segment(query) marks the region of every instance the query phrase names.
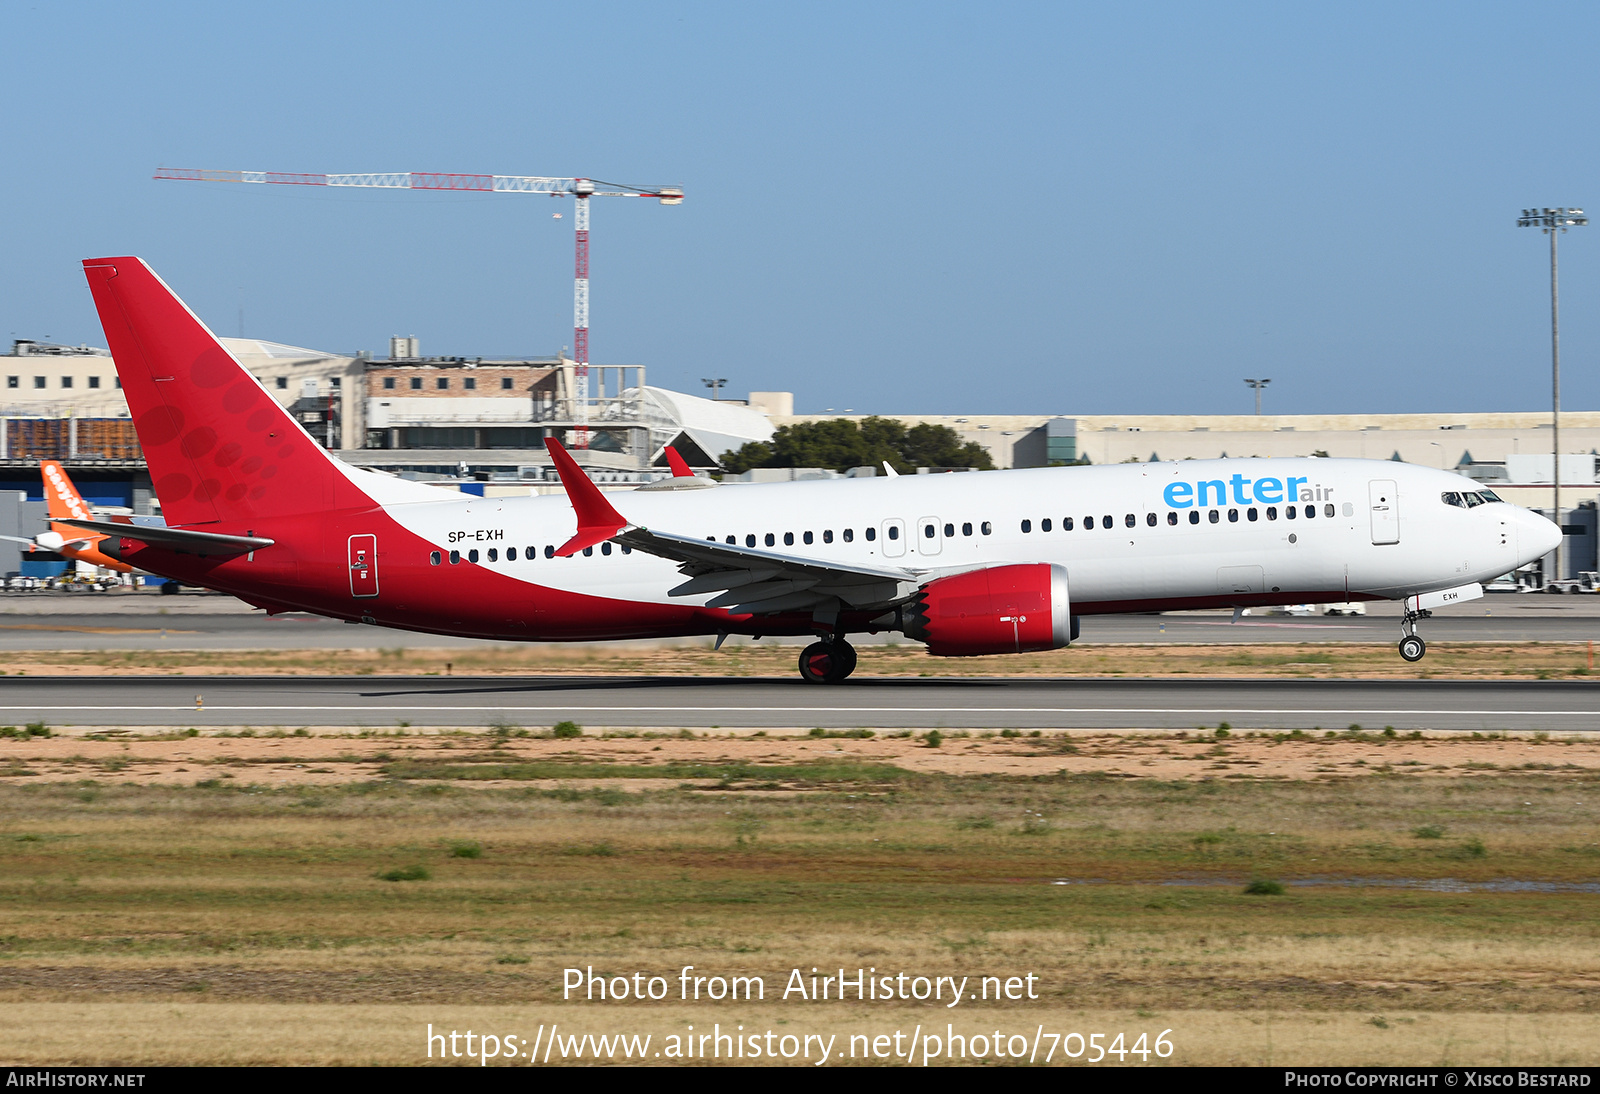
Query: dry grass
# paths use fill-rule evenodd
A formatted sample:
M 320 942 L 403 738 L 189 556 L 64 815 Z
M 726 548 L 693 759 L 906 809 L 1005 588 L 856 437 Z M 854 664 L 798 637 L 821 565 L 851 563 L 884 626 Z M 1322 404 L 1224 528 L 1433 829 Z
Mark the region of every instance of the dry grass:
M 936 750 L 912 739 L 353 737 L 0 741 L 0 751 L 41 772 L 0 785 L 0 996 L 8 1061 L 27 1063 L 417 1063 L 425 1024 L 527 1031 L 554 1020 L 587 1032 L 671 1032 L 689 1023 L 780 1023 L 838 1035 L 961 1020 L 1031 1033 L 1041 1022 L 1084 1032 L 1173 1028 L 1181 1063 L 1580 1063 L 1592 1050 L 1600 976 L 1592 884 L 1600 874 L 1600 781 L 1581 744 L 1536 739 L 1130 737 L 1103 734 L 1056 738 L 950 737 Z M 950 1010 L 774 1002 L 790 969 L 819 967 L 960 976 L 1037 974 L 1039 1000 Z M 609 973 L 762 975 L 769 990 L 765 1006 L 563 1005 L 561 969 L 592 966 Z M 183 785 L 113 781 L 146 765 L 183 763 Z M 1121 764 L 1135 775 L 1146 760 L 1174 765 L 1174 777 L 1120 777 L 1068 765 Z M 1401 758 L 1451 750 L 1458 761 L 1425 777 Z M 1535 883 L 1527 890 L 1406 887 L 1447 878 L 1477 885 Z M 1251 877 L 1288 882 L 1284 895 L 1246 895 Z M 923 756 L 954 756 L 965 774 L 914 766 Z M 314 786 L 278 775 L 316 767 L 333 774 Z M 1353 773 L 1364 755 L 1387 757 L 1386 773 Z M 1248 757 L 1256 764 L 1247 779 L 1215 765 Z M 1055 770 L 1007 771 L 1029 755 Z M 1340 776 L 1304 773 L 1308 754 Z M 93 772 L 122 755 L 123 770 Z
M 555 1023 L 566 1033 L 651 1034 L 649 1053 L 660 1051 L 666 1037 L 713 1024 L 749 1030 L 830 1034 L 848 1064 L 852 1036 L 904 1032 L 907 1043 L 917 1027 L 942 1037 L 949 1022 L 959 1033 L 1020 1034 L 1030 1043 L 1040 1025 L 1048 1033 L 1127 1031 L 1129 1044 L 1138 1031 L 1155 1035 L 1169 1028 L 1173 1065 L 1348 1066 L 1371 1065 L 1502 1065 L 1585 1066 L 1591 1065 L 1600 1019 L 1590 1015 L 1441 1014 L 1404 1010 L 1315 1014 L 1256 1010 L 1115 1010 L 1039 1007 L 1009 1012 L 1001 1022 L 902 1008 L 731 1006 L 721 1013 L 667 1006 L 647 1012 L 552 1006 L 206 1004 L 72 1003 L 3 1008 L 7 1032 L 0 1064 L 113 1065 L 427 1065 L 426 1031 L 495 1030 L 530 1042 Z M 1044 1037 L 1037 1057 L 1044 1062 L 1051 1041 Z M 867 1062 L 903 1066 L 906 1061 L 890 1058 Z M 443 1062 L 477 1067 L 477 1061 L 462 1059 Z M 516 1066 L 515 1060 L 495 1060 L 491 1066 Z M 857 1041 L 857 1064 L 865 1043 Z
M 1539 679 L 1590 676 L 1590 646 L 1585 643 L 1431 643 L 1427 660 L 1414 666 L 1397 658 L 1392 644 L 1345 644 L 1320 642 L 1295 645 L 1090 645 L 1046 653 L 976 658 L 932 658 L 919 644 L 863 647 L 858 675 L 876 677 L 977 676 L 1140 677 L 1211 676 L 1251 678 Z M 458 649 L 195 651 L 19 651 L 0 654 L 0 670 L 31 675 L 58 675 L 118 673 L 188 675 L 239 674 L 335 675 L 396 674 L 515 675 L 542 674 L 687 676 L 790 676 L 794 671 L 794 646 L 735 646 L 716 652 L 705 646 L 654 647 L 488 646 Z

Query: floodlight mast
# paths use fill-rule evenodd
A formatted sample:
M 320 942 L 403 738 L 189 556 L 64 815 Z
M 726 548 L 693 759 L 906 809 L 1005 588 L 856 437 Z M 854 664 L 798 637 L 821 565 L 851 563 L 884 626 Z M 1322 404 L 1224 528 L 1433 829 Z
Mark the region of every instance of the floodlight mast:
M 1270 383 L 1271 379 L 1257 379 L 1245 378 L 1244 382 L 1255 390 L 1255 413 L 1258 417 L 1261 413 L 1261 395 L 1262 389 Z
M 554 197 L 572 196 L 575 200 L 574 371 L 575 376 L 574 417 L 578 424 L 569 440 L 570 447 L 588 448 L 589 384 L 589 199 L 596 197 L 654 197 L 663 205 L 679 205 L 685 200 L 681 187 L 642 188 L 610 183 L 597 184 L 614 189 L 598 189 L 595 179 L 409 172 L 364 174 L 322 174 L 159 168 L 153 178 L 160 180 L 225 182 L 292 185 L 545 194 Z
M 1552 350 L 1552 446 L 1553 518 L 1558 527 L 1562 527 L 1560 476 L 1560 382 L 1558 260 L 1557 238 L 1571 227 L 1583 226 L 1589 223 L 1582 209 L 1560 207 L 1524 209 L 1517 223 L 1519 227 L 1536 227 L 1549 236 L 1550 252 Z M 1554 580 L 1562 580 L 1563 575 L 1565 529 L 1556 549 Z

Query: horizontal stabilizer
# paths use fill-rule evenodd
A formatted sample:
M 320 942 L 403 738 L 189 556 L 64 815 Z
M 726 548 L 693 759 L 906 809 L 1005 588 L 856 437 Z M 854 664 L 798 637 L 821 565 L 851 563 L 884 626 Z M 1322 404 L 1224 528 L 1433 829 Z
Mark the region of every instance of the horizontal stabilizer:
M 264 537 L 232 535 L 165 527 L 154 527 L 106 521 L 67 519 L 57 519 L 54 523 L 170 549 L 202 550 L 214 554 L 239 554 L 272 546 L 276 541 Z

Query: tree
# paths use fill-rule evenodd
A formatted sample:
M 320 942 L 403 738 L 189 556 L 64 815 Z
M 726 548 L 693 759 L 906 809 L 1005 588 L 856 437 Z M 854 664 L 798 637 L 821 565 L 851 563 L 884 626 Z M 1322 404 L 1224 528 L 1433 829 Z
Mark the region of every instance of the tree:
M 959 435 L 949 427 L 923 424 L 908 429 L 896 419 L 872 416 L 857 422 L 843 418 L 778 427 L 771 442 L 753 442 L 723 454 L 721 462 L 726 471 L 735 475 L 755 467 L 819 467 L 842 471 L 861 466 L 880 467 L 885 461 L 902 473 L 910 473 L 920 466 L 993 468 L 992 460 L 982 445 L 961 442 Z

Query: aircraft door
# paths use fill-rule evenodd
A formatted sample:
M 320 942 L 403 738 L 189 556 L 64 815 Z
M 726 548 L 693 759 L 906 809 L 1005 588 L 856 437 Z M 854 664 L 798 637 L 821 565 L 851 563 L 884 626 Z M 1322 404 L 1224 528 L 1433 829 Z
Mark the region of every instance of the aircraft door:
M 1371 524 L 1371 542 L 1376 545 L 1397 544 L 1399 539 L 1397 484 L 1394 480 L 1371 480 L 1369 484 L 1369 497 Z
M 378 596 L 379 590 L 376 563 L 376 535 L 350 535 L 348 542 L 348 560 L 352 598 L 368 598 Z
M 939 519 L 933 516 L 925 516 L 917 520 L 916 528 L 917 535 L 915 549 L 921 555 L 938 555 L 942 549 L 942 537 Z
M 906 551 L 906 543 L 904 521 L 898 518 L 890 518 L 883 521 L 880 532 L 882 539 L 881 545 L 882 553 L 885 557 L 898 557 L 904 555 Z

